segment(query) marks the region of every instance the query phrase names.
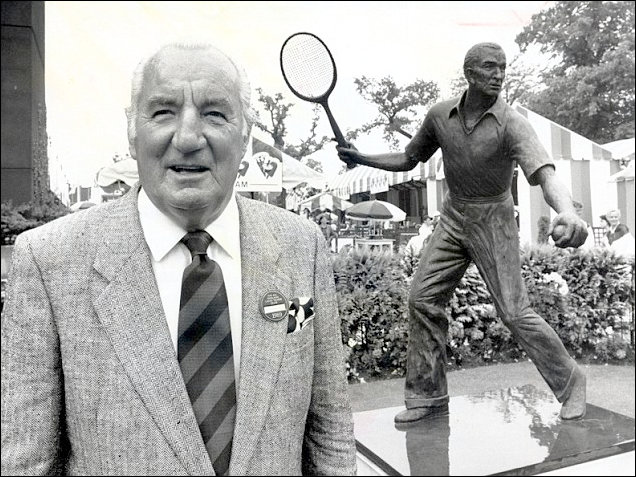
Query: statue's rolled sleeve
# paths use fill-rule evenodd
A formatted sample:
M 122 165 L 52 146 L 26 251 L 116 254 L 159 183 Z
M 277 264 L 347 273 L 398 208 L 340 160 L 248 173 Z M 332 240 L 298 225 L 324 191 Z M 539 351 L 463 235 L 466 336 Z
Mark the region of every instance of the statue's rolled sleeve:
M 508 145 L 510 159 L 516 161 L 521 168 L 528 182 L 531 186 L 538 185 L 535 174 L 540 169 L 546 166 L 555 167 L 552 159 L 540 141 L 536 133 L 526 118 L 513 110 L 506 127 L 506 141 Z

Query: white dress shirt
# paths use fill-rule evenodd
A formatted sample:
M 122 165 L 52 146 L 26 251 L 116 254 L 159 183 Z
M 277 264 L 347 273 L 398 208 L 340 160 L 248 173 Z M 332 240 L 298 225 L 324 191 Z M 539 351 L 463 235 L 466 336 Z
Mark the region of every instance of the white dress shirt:
M 192 261 L 191 255 L 187 247 L 179 241 L 188 233 L 155 206 L 142 188 L 139 193 L 138 204 L 139 215 L 144 236 L 150 250 L 152 265 L 168 326 L 175 350 L 177 350 L 179 309 L 183 271 Z M 240 362 L 242 319 L 242 292 L 239 217 L 236 199 L 234 195 L 219 217 L 205 229 L 214 240 L 208 248 L 206 255 L 218 263 L 223 273 L 227 296 L 233 347 L 233 353 L 235 372 L 235 379 L 238 385 Z

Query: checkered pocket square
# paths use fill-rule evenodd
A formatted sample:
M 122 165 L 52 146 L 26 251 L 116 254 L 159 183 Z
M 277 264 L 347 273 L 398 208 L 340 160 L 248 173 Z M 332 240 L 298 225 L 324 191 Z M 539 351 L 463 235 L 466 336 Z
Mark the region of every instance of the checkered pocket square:
M 287 333 L 299 333 L 314 317 L 314 303 L 312 297 L 298 297 L 290 300 L 289 305 L 289 316 Z

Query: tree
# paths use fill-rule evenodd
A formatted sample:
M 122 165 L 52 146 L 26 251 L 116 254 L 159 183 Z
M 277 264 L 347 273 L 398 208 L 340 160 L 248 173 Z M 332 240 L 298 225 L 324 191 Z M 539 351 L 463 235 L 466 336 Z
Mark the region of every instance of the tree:
M 532 110 L 599 143 L 630 137 L 634 136 L 634 104 L 635 94 L 634 53 L 635 13 L 634 2 L 594 1 L 577 2 L 573 1 L 560 1 L 550 8 L 533 16 L 531 22 L 515 39 L 523 53 L 532 44 L 539 46 L 541 51 L 550 55 L 559 62 L 543 74 L 545 89 L 529 95 L 525 104 Z
M 437 83 L 418 79 L 412 83 L 405 86 L 398 86 L 390 75 L 379 80 L 363 77 L 354 79 L 358 93 L 367 101 L 377 106 L 379 115 L 371 121 L 356 129 L 347 133 L 347 139 L 352 140 L 356 138 L 362 133 L 367 133 L 376 128 L 381 127 L 384 133 L 383 137 L 394 150 L 400 146 L 397 134 L 411 138 L 417 126 L 423 119 L 422 111 L 437 101 L 440 93 Z
M 255 124 L 258 128 L 270 135 L 274 141 L 274 146 L 285 153 L 299 161 L 323 148 L 330 139 L 324 136 L 318 140 L 316 131 L 320 115 L 319 104 L 314 105 L 311 125 L 307 138 L 294 145 L 286 143 L 287 128 L 286 123 L 291 108 L 294 104 L 285 101 L 282 93 L 276 93 L 273 97 L 264 93 L 260 87 L 256 89 L 259 95 L 258 100 L 263 106 L 264 111 L 268 114 L 267 125 L 258 112 Z M 306 164 L 321 173 L 322 171 L 321 163 L 308 157 Z

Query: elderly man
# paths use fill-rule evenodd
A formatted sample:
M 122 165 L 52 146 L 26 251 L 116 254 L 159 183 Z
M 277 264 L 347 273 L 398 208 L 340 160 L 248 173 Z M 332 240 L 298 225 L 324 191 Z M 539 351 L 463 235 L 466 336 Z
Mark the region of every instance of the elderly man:
M 248 142 L 252 120 L 249 81 L 231 59 L 213 47 L 201 45 L 169 45 L 141 64 L 134 76 L 127 128 L 131 154 L 138 162 L 140 183 L 121 199 L 61 219 L 21 235 L 16 242 L 2 328 L 2 474 L 174 475 L 245 475 L 354 474 L 355 450 L 332 273 L 324 239 L 318 227 L 284 210 L 234 195 L 233 185 Z
M 606 213 L 606 218 L 608 225 L 608 229 L 605 235 L 607 242 L 610 246 L 616 241 L 627 234 L 629 234 L 629 228 L 624 224 L 620 223 L 621 215 L 620 210 L 616 209 L 612 209 Z
M 396 424 L 405 425 L 429 416 L 448 413 L 448 396 L 445 370 L 448 321 L 444 308 L 471 261 L 475 262 L 489 289 L 500 317 L 523 347 L 562 405 L 561 414 L 562 419 L 581 418 L 585 412 L 585 376 L 575 361 L 570 357 L 553 329 L 531 309 L 520 271 L 519 243 L 511 187 L 515 164 L 519 164 L 530 184 L 541 186 L 546 201 L 558 213 L 551 227 L 552 237 L 558 247 L 579 247 L 586 239 L 586 225 L 575 212 L 569 192 L 555 177 L 554 165 L 526 119 L 507 105 L 499 95 L 505 75 L 506 57 L 500 46 L 492 43 L 481 43 L 470 48 L 465 57 L 464 71 L 469 87 L 461 97 L 433 105 L 422 125 L 403 152 L 374 155 L 363 154 L 354 148 L 337 147 L 343 162 L 354 162 L 391 171 L 406 171 L 429 159 L 438 148 L 442 148 L 445 174 L 449 191 L 442 208 L 440 221 L 431 237 L 412 282 L 409 301 L 410 320 L 405 395 L 406 409 L 395 417 Z

